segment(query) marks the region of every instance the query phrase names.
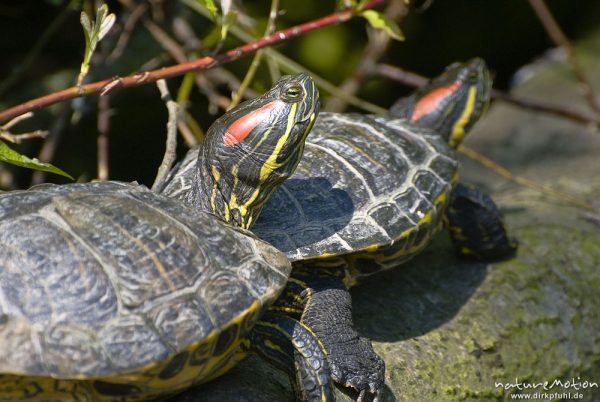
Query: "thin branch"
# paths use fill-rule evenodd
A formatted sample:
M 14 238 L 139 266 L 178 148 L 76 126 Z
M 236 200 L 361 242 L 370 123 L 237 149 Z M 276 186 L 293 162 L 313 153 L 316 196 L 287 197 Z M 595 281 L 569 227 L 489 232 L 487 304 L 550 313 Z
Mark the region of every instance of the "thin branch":
M 0 126 L 0 140 L 5 140 L 14 144 L 18 144 L 25 140 L 36 138 L 44 138 L 48 135 L 48 131 L 41 130 L 37 130 L 25 133 L 15 134 L 11 133 L 10 130 L 11 128 L 20 122 L 33 117 L 33 113 L 30 112 L 23 115 L 14 118 L 5 124 Z
M 163 28 L 147 17 L 143 17 L 142 20 L 143 25 L 152 36 L 171 56 L 177 63 L 186 63 L 189 59 L 185 50 L 182 46 L 166 32 Z M 208 98 L 210 103 L 215 105 L 225 110 L 229 106 L 230 100 L 226 97 L 222 96 L 216 91 L 208 80 L 202 74 L 194 74 L 193 77 L 198 87 Z M 124 5 L 133 12 L 138 8 L 137 2 L 130 0 L 118 0 Z
M 262 49 L 257 51 L 245 76 L 238 90 L 233 94 L 229 109 L 230 109 L 236 106 L 241 100 L 246 90 L 252 81 L 261 62 L 264 50 Z M 275 22 L 279 9 L 279 0 L 272 0 L 271 5 L 268 22 L 263 36 L 269 36 L 275 29 Z
M 194 133 L 186 121 L 179 121 L 178 124 L 178 129 L 182 136 L 187 146 L 190 148 L 198 144 L 198 141 L 195 136 Z
M 69 121 L 69 117 L 71 114 L 71 103 L 64 103 L 58 106 L 55 119 L 50 129 L 50 134 L 45 139 L 41 149 L 38 155 L 38 159 L 43 162 L 48 163 L 52 161 L 62 135 Z M 35 170 L 32 175 L 31 180 L 31 185 L 39 184 L 45 182 L 47 173 L 40 170 Z
M 418 74 L 402 69 L 398 67 L 387 64 L 380 63 L 376 68 L 374 72 L 379 75 L 386 78 L 403 84 L 410 87 L 420 87 L 424 85 L 428 82 L 428 78 Z
M 559 46 L 563 48 L 567 53 L 569 62 L 576 77 L 580 84 L 586 98 L 590 106 L 595 112 L 600 113 L 600 105 L 590 82 L 587 78 L 576 56 L 575 49 L 556 21 L 543 0 L 529 0 L 529 2 L 550 38 Z
M 549 187 L 545 186 L 521 176 L 515 175 L 506 168 L 497 163 L 469 147 L 463 144 L 459 145 L 459 151 L 471 159 L 476 161 L 494 172 L 510 181 L 522 186 L 529 188 L 547 195 L 571 205 L 591 211 L 598 212 L 600 209 L 586 201 L 570 195 L 560 192 Z
M 531 110 L 562 117 L 575 122 L 588 126 L 593 129 L 600 129 L 600 120 L 592 118 L 586 115 L 574 110 L 567 109 L 561 106 L 549 104 L 541 101 L 513 96 L 505 92 L 493 89 L 491 93 L 493 99 L 502 101 L 509 103 Z
M 320 89 L 334 96 L 342 98 L 348 103 L 361 109 L 376 114 L 383 114 L 387 112 L 387 109 L 359 98 L 357 96 L 345 93 L 336 86 L 310 70 L 307 71 L 303 66 L 282 54 L 273 49 L 266 49 L 267 54 L 275 60 L 283 70 L 289 73 L 294 73 L 302 71 L 306 71 L 310 74 L 314 81 Z
M 166 180 L 176 158 L 177 130 L 180 112 L 179 105 L 174 101 L 172 99 L 165 80 L 161 79 L 156 83 L 161 94 L 161 98 L 166 104 L 168 112 L 167 133 L 167 137 L 165 153 L 162 161 L 159 167 L 158 172 L 153 185 L 152 186 L 152 191 L 159 191 L 163 186 Z
M 132 10 L 123 27 L 121 34 L 118 39 L 116 44 L 107 59 L 107 63 L 111 62 L 118 59 L 122 54 L 126 46 L 129 41 L 131 34 L 137 23 L 140 18 L 141 18 L 148 8 L 148 4 L 139 4 L 136 8 Z
M 98 93 L 105 94 L 117 89 L 142 85 L 162 79 L 178 76 L 190 71 L 206 69 L 232 61 L 263 48 L 274 45 L 314 30 L 347 21 L 353 17 L 353 10 L 345 10 L 312 21 L 279 31 L 251 43 L 246 44 L 212 57 L 205 57 L 188 62 L 147 72 L 140 72 L 129 76 L 107 79 L 79 86 L 72 87 L 31 100 L 0 112 L 0 123 L 30 111 L 56 103 L 80 97 Z M 372 0 L 366 4 L 363 9 L 372 8 L 383 4 L 386 0 Z
M 14 126 L 20 122 L 30 118 L 34 116 L 33 112 L 29 112 L 22 115 L 16 117 L 12 119 L 3 125 L 0 126 L 0 130 L 3 131 L 8 131 Z
M 371 75 L 376 66 L 377 62 L 385 53 L 392 42 L 392 38 L 382 30 L 369 29 L 368 43 L 363 52 L 360 61 L 352 74 L 339 86 L 339 90 L 348 95 L 355 95 L 361 87 L 365 79 Z M 408 12 L 407 5 L 402 1 L 392 1 L 385 11 L 386 16 L 397 23 L 401 21 Z M 335 97 L 329 99 L 325 105 L 324 110 L 332 112 L 341 112 L 346 109 L 347 104 L 346 97 Z
M 375 114 L 382 114 L 386 112 L 386 109 L 374 104 L 361 99 L 356 96 L 350 94 L 346 94 L 333 84 L 312 71 L 272 48 L 266 48 L 265 50 L 270 62 L 274 62 L 278 64 L 282 70 L 288 73 L 297 73 L 303 71 L 308 72 L 321 90 L 334 96 L 343 98 L 348 103 L 359 108 Z M 249 33 L 235 26 L 231 26 L 229 31 L 239 39 L 247 43 L 253 43 L 256 39 Z M 200 8 L 198 11 L 203 12 Z
M 104 181 L 108 180 L 109 174 L 109 142 L 110 120 L 111 111 L 110 108 L 110 96 L 103 96 L 99 98 L 98 107 L 98 112 L 97 127 L 98 131 L 97 144 L 97 172 L 98 180 Z
M 11 132 L 0 131 L 0 139 L 8 141 L 15 144 L 19 144 L 23 141 L 36 138 L 45 138 L 48 134 L 48 130 L 36 130 L 34 131 L 25 133 L 15 134 L 9 133 Z

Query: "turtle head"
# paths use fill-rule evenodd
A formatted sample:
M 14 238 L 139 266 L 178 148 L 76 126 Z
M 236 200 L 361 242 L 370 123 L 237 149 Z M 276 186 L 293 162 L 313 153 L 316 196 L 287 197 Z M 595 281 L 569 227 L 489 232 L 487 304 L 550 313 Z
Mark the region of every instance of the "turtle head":
M 219 118 L 209 129 L 199 154 L 198 167 L 200 175 L 196 197 L 199 203 L 228 222 L 247 228 L 255 221 L 263 204 L 277 186 L 293 173 L 303 153 L 304 142 L 316 118 L 319 107 L 319 98 L 318 91 L 311 77 L 305 73 L 281 77 L 263 96 L 242 103 Z
M 416 91 L 411 95 L 396 102 L 389 111 L 391 116 L 405 118 L 418 125 L 431 128 L 441 134 L 449 143 L 453 147 L 457 147 L 466 134 L 483 113 L 489 102 L 492 82 L 488 68 L 482 59 L 476 58 L 464 63 L 455 63 L 447 67 L 443 73 Z

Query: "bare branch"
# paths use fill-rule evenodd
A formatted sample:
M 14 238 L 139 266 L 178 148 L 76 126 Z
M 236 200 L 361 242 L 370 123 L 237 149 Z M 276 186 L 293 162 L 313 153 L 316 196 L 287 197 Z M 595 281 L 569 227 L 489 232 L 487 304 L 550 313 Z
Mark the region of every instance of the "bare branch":
M 168 112 L 167 133 L 167 137 L 165 153 L 153 185 L 152 186 L 152 191 L 159 191 L 163 186 L 166 180 L 176 158 L 177 130 L 180 112 L 179 105 L 174 101 L 172 99 L 165 81 L 163 78 L 156 83 L 161 94 L 161 98 L 166 104 Z
M 569 62 L 576 77 L 580 84 L 586 98 L 590 106 L 595 112 L 600 113 L 600 107 L 592 86 L 584 73 L 582 68 L 576 56 L 575 49 L 556 21 L 543 0 L 529 0 L 530 5 L 534 9 L 535 13 L 541 22 L 544 28 L 550 37 L 556 44 L 564 49 L 567 53 Z
M 264 50 L 262 49 L 257 51 L 247 72 L 238 90 L 233 95 L 229 108 L 230 109 L 236 106 L 241 100 L 247 88 L 248 88 L 254 77 L 262 59 Z M 268 36 L 275 30 L 275 22 L 279 8 L 279 0 L 272 0 L 268 22 L 263 36 Z
M 110 117 L 111 113 L 109 96 L 101 96 L 98 103 L 98 110 L 97 127 L 98 131 L 97 144 L 97 170 L 98 180 L 104 181 L 108 180 L 109 174 L 109 145 Z
M 136 25 L 138 21 L 146 11 L 148 7 L 147 4 L 141 4 L 134 8 L 129 16 L 124 25 L 123 30 L 116 43 L 111 53 L 107 58 L 107 63 L 111 62 L 118 59 L 122 54 L 128 42 L 132 32 Z
M 69 121 L 69 117 L 72 111 L 70 103 L 63 103 L 58 108 L 55 119 L 50 129 L 50 134 L 45 139 L 41 149 L 38 154 L 38 159 L 45 163 L 49 163 L 52 161 L 62 135 Z M 31 180 L 31 185 L 39 184 L 45 182 L 46 178 L 47 172 L 39 170 L 33 172 Z
M 8 141 L 15 144 L 19 144 L 23 141 L 36 138 L 44 138 L 50 133 L 46 130 L 36 130 L 34 131 L 25 133 L 17 134 L 13 134 L 9 132 L 0 131 L 0 139 Z
M 20 122 L 33 117 L 33 113 L 31 112 L 18 116 L 1 126 L 0 127 L 0 139 L 16 144 L 18 144 L 25 140 L 36 138 L 44 138 L 48 135 L 48 131 L 42 130 L 37 130 L 25 133 L 15 134 L 11 133 L 10 130 L 11 128 Z
M 0 130 L 4 131 L 8 131 L 14 126 L 20 122 L 30 118 L 34 115 L 31 111 L 22 115 L 16 117 L 4 124 L 4 125 L 0 126 Z
M 367 45 L 364 50 L 356 68 L 349 78 L 345 80 L 339 88 L 340 91 L 347 95 L 355 95 L 363 83 L 365 79 L 372 75 L 373 70 L 376 68 L 377 61 L 382 57 L 388 48 L 392 40 L 388 34 L 381 30 L 369 29 L 370 32 Z M 387 17 L 397 23 L 401 21 L 408 12 L 407 5 L 402 1 L 392 1 L 385 11 Z M 324 109 L 331 112 L 339 112 L 344 111 L 348 103 L 346 97 L 333 96 L 326 103 Z
M 598 212 L 599 208 L 586 201 L 570 195 L 560 192 L 549 187 L 545 186 L 521 176 L 515 175 L 506 168 L 497 163 L 469 147 L 463 144 L 459 145 L 459 151 L 471 159 L 476 161 L 502 177 L 521 186 L 537 191 L 571 205 L 591 211 Z

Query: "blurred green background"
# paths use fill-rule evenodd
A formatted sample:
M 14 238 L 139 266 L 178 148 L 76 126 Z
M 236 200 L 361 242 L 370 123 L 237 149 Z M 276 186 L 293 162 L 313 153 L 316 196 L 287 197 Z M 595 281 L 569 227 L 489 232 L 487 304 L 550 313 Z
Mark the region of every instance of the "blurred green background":
M 407 40 L 393 43 L 381 61 L 429 76 L 437 75 L 448 63 L 476 56 L 484 57 L 494 72 L 496 87 L 506 90 L 510 85 L 511 76 L 522 66 L 541 56 L 553 45 L 526 1 L 474 0 L 436 0 L 426 12 L 411 12 L 400 24 Z M 14 84 L 0 93 L 0 109 L 74 84 L 85 47 L 78 10 L 65 11 L 68 2 L 57 0 L 1 0 L 0 5 L 0 47 L 2 54 L 0 65 L 0 88 L 12 74 L 20 68 L 29 53 L 52 23 L 62 16 L 64 20 L 42 48 L 35 61 Z M 110 98 L 110 178 L 151 184 L 163 154 L 167 114 L 155 84 L 115 92 Z M 347 23 L 322 29 L 278 45 L 277 49 L 334 84 L 339 85 L 353 72 L 367 41 L 365 19 L 356 18 Z M 78 119 L 69 118 L 52 162 L 80 180 L 89 180 L 96 177 L 97 96 L 75 100 L 72 105 L 77 111 Z M 159 60 L 164 65 L 175 64 L 139 23 L 122 56 L 107 66 L 93 66 L 88 80 L 93 80 L 136 72 L 150 60 Z M 575 41 L 600 25 L 600 2 L 548 0 L 547 4 L 567 35 Z M 168 32 L 172 31 L 175 16 L 188 21 L 199 39 L 209 43 L 213 24 L 176 0 L 155 1 L 152 16 Z M 282 15 L 277 19 L 277 28 L 284 28 L 329 14 L 335 9 L 336 1 L 299 0 L 281 0 Z M 395 99 L 409 92 L 409 88 L 382 78 L 373 77 L 367 80 L 358 93 L 360 97 L 387 108 Z M 37 113 L 35 118 L 19 125 L 14 133 L 37 129 L 50 129 L 62 106 L 53 106 Z M 243 12 L 256 21 L 256 32 L 263 32 L 271 1 L 247 1 L 237 2 Z M 206 97 L 194 90 L 188 107 L 205 130 L 221 112 L 210 114 Z M 28 188 L 31 178 L 31 170 L 3 166 L 13 173 L 15 187 Z M 31 157 L 37 156 L 43 140 L 32 140 L 13 148 Z M 224 67 L 241 79 L 247 69 L 252 57 L 246 57 Z M 263 64 L 252 87 L 259 92 L 270 85 L 267 69 Z M 128 13 L 118 1 L 107 1 L 122 26 Z M 233 48 L 241 43 L 230 36 L 222 45 L 222 49 Z M 172 93 L 176 92 L 182 78 L 168 80 Z M 48 175 L 47 181 L 66 182 L 62 177 Z M 221 85 L 216 88 L 225 96 L 230 96 L 229 90 Z M 186 151 L 180 140 L 179 153 Z M 89 7 L 93 2 L 82 2 Z

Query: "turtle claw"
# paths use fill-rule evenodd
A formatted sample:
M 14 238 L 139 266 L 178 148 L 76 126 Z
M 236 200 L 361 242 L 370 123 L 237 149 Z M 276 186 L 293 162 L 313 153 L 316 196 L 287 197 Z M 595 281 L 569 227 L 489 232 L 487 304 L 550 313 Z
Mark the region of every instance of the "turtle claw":
M 359 337 L 350 342 L 347 342 L 343 348 L 343 352 L 337 348 L 330 350 L 328 358 L 331 370 L 331 375 L 335 382 L 354 389 L 358 391 L 359 395 L 357 401 L 363 401 L 366 394 L 369 393 L 376 396 L 380 394 L 384 383 L 385 365 L 382 359 L 373 351 L 370 340 L 362 337 Z
M 373 402 L 380 402 L 381 398 L 381 389 L 375 390 L 371 389 L 369 392 L 374 395 L 372 401 Z M 357 396 L 356 402 L 364 402 L 367 391 L 368 390 L 364 389 L 359 392 L 358 398 Z

